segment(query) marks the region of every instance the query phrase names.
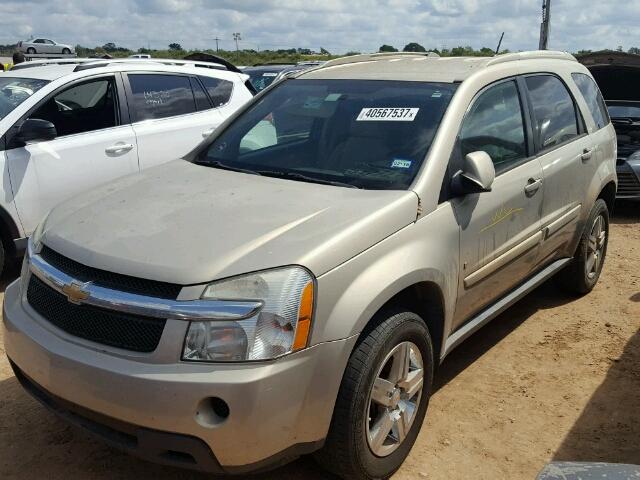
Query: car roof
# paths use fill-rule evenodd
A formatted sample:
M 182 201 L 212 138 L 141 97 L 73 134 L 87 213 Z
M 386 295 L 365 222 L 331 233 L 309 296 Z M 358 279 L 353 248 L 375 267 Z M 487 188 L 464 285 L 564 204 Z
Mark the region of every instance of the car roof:
M 237 81 L 239 73 L 227 70 L 223 65 L 208 62 L 188 61 L 184 60 L 142 59 L 129 58 L 123 59 L 88 59 L 76 58 L 68 60 L 56 59 L 39 61 L 33 66 L 23 67 L 3 73 L 5 76 L 40 79 L 52 81 L 67 76 L 76 74 L 75 77 L 81 77 L 83 71 L 87 74 L 97 74 L 105 72 L 121 72 L 134 71 L 180 73 L 187 73 L 215 77 Z
M 358 55 L 351 57 L 345 57 L 330 61 L 321 66 L 304 71 L 295 76 L 296 78 L 311 79 L 351 79 L 376 80 L 421 81 L 440 82 L 447 83 L 462 82 L 476 72 L 493 66 L 511 62 L 543 59 L 554 60 L 577 61 L 573 56 L 565 52 L 543 51 L 525 52 L 488 57 L 440 57 L 432 52 L 422 53 L 397 53 Z

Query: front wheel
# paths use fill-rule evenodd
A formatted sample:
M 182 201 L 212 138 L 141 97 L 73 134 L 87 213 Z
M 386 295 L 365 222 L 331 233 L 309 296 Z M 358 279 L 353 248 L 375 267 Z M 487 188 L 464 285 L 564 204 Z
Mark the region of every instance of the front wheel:
M 339 392 L 329 433 L 324 448 L 316 455 L 321 465 L 345 479 L 363 480 L 384 479 L 392 475 L 402 464 L 414 444 L 423 422 L 431 392 L 433 373 L 433 349 L 429 332 L 423 320 L 415 312 L 395 311 L 380 315 L 374 320 L 376 327 L 366 332 L 350 357 Z
M 27 50 L 27 53 L 30 54 L 36 54 L 36 52 L 35 48 L 31 47 L 30 46 Z
M 603 267 L 608 245 L 609 229 L 609 211 L 604 200 L 598 199 L 592 209 L 586 224 L 571 265 L 561 272 L 558 278 L 562 286 L 571 293 L 582 295 L 590 292 L 596 285 Z
M 68 48 L 64 48 L 62 51 L 62 54 L 67 55 L 71 53 L 69 49 Z

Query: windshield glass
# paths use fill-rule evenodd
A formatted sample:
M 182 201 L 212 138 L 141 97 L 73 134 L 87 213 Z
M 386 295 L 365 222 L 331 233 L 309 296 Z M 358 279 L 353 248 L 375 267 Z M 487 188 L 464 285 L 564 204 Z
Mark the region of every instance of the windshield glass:
M 635 102 L 631 103 L 607 103 L 608 108 L 611 118 L 636 118 L 640 119 L 640 102 Z
M 273 83 L 276 78 L 280 72 L 284 70 L 283 68 L 278 69 L 268 68 L 246 68 L 243 72 L 249 75 L 250 81 L 254 87 L 258 92 L 266 88 Z
M 197 163 L 302 181 L 311 181 L 370 189 L 406 189 L 410 186 L 430 147 L 440 122 L 456 88 L 455 84 L 395 81 L 357 80 L 285 80 L 237 119 L 209 146 L 198 154 Z
M 0 77 L 0 120 L 5 117 L 19 105 L 41 88 L 49 82 L 45 80 L 24 78 Z

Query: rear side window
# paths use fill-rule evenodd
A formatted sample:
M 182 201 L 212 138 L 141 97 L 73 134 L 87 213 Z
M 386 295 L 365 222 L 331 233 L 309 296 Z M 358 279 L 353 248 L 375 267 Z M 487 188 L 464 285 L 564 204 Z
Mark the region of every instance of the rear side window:
M 477 151 L 484 151 L 489 154 L 493 161 L 497 172 L 503 171 L 515 163 L 527 157 L 526 141 L 522 111 L 519 95 L 515 82 L 509 81 L 492 87 L 481 94 L 474 103 L 464 121 L 460 135 L 460 144 L 462 159 L 469 153 Z
M 534 114 L 534 127 L 537 131 L 541 150 L 553 148 L 578 136 L 578 125 L 577 114 L 573 99 L 566 87 L 558 77 L 550 75 L 538 75 L 525 78 L 529 92 Z
M 598 129 L 600 129 L 609 124 L 610 122 L 605 102 L 597 85 L 591 77 L 585 74 L 579 73 L 573 73 L 572 76 L 574 81 L 578 87 L 586 102 Z
M 212 77 L 200 76 L 199 78 L 203 83 L 208 93 L 214 108 L 216 108 L 226 104 L 230 101 L 233 89 L 233 82 Z
M 196 112 L 196 105 L 189 77 L 176 75 L 146 74 L 130 74 L 128 76 L 133 96 L 133 105 L 135 121 L 140 121 L 152 119 L 158 119 Z

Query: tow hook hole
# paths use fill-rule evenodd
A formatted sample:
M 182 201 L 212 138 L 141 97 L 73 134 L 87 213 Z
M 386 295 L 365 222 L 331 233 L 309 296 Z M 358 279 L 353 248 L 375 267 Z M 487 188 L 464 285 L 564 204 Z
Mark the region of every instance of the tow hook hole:
M 228 404 L 225 401 L 218 397 L 209 397 L 202 400 L 198 405 L 195 417 L 196 422 L 205 427 L 210 428 L 215 427 L 223 423 L 228 418 L 230 411 Z

